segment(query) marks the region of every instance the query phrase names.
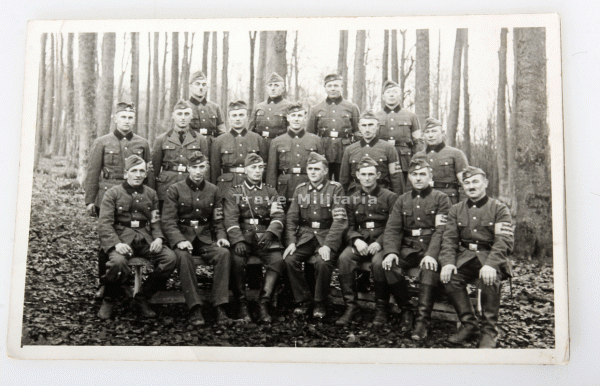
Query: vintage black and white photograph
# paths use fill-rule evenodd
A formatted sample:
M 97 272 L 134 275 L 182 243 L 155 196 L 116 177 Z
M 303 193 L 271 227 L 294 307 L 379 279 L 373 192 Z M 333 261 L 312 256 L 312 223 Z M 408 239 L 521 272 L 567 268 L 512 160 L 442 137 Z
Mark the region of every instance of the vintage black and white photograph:
M 19 189 L 19 202 L 9 337 L 9 355 L 24 358 L 79 358 L 422 363 L 561 363 L 568 360 L 568 334 L 560 33 L 557 15 L 488 16 L 332 19 L 265 19 L 29 22 L 23 132 Z

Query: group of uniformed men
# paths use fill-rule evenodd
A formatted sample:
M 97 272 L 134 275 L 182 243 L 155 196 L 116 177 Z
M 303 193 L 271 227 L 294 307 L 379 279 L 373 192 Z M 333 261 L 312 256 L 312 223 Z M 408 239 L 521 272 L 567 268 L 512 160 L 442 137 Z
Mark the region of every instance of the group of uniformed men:
M 429 117 L 422 132 L 417 116 L 399 105 L 400 86 L 387 80 L 382 89 L 383 111 L 359 113 L 358 107 L 341 96 L 343 80 L 339 74 L 326 75 L 324 82 L 327 99 L 309 110 L 284 98 L 284 79 L 274 72 L 266 82 L 268 99 L 256 106 L 250 117 L 244 101 L 231 102 L 228 107 L 228 131 L 220 107 L 206 99 L 207 79 L 201 71 L 190 77 L 190 99 L 177 102 L 172 113 L 173 128 L 156 138 L 152 153 L 146 140 L 131 132 L 136 116 L 135 105 L 119 102 L 114 113 L 115 131 L 97 139 L 93 144 L 85 187 L 88 212 L 99 215 L 98 232 L 101 240 L 100 275 L 106 291 L 98 316 L 105 319 L 111 316 L 114 304 L 130 272 L 127 261 L 134 256 L 151 258 L 156 266 L 133 299 L 144 317 L 156 316 L 147 302 L 177 268 L 193 326 L 205 324 L 193 257 L 199 256 L 214 267 L 212 302 L 217 311 L 217 324 L 231 321 L 225 310 L 231 288 L 237 307 L 236 320 L 251 321 L 245 295 L 245 265 L 249 256 L 260 257 L 266 268 L 259 303 L 259 322 L 270 323 L 269 305 L 279 278 L 287 274 L 297 306 L 293 314 L 324 318 L 333 269 L 339 267 L 339 280 L 346 309 L 335 324 L 348 325 L 358 313 L 355 272 L 364 261 L 372 262 L 376 308 L 374 327 L 387 323 L 390 295 L 402 310 L 400 328 L 416 340 L 426 339 L 435 288 L 441 280 L 462 324 L 459 331 L 448 339 L 455 345 L 479 337 L 479 347 L 495 347 L 501 280 L 511 275 L 507 256 L 513 247 L 511 219 L 507 206 L 485 195 L 488 182 L 483 170 L 468 165 L 464 152 L 444 144 L 442 123 Z M 405 275 L 413 267 L 421 267 L 418 303 L 414 317 Z M 475 279 L 480 279 L 481 328 L 477 320 L 465 285 Z M 315 287 L 311 292 L 303 268 L 306 263 L 314 265 Z M 468 198 L 459 202 L 459 185 Z

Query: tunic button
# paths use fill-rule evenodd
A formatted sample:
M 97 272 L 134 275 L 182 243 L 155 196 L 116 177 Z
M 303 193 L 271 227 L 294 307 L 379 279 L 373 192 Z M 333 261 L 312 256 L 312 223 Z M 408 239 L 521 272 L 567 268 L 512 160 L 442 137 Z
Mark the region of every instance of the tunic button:
M 393 117 L 392 119 L 391 117 L 391 121 L 394 121 Z
M 476 217 L 473 217 L 474 220 L 476 220 Z
M 299 147 L 299 144 L 296 144 L 297 147 Z
M 420 198 L 420 195 L 415 196 L 418 198 Z
M 136 202 L 139 202 L 139 200 L 136 200 Z
M 416 208 L 420 208 L 419 204 L 418 206 L 417 204 Z
M 243 144 L 239 144 L 240 148 L 242 145 Z
M 332 120 L 335 121 L 335 119 Z
M 199 209 L 196 209 L 196 211 L 199 211 Z
M 420 220 L 420 217 L 417 217 L 417 220 Z
M 183 155 L 180 155 L 180 157 L 183 157 Z
M 419 239 L 420 242 L 423 242 L 423 239 Z
M 477 232 L 477 229 L 474 229 L 473 232 Z
M 124 149 L 127 150 L 129 148 L 125 147 Z

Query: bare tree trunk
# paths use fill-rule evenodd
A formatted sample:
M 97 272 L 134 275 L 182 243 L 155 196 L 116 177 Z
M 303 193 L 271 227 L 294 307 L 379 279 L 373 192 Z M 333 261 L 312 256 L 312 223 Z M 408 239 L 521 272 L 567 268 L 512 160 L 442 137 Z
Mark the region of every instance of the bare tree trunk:
M 342 76 L 344 80 L 343 85 L 343 98 L 348 99 L 348 67 L 347 63 L 348 43 L 348 30 L 340 30 L 339 48 L 338 59 L 338 73 Z
M 131 51 L 126 51 L 127 35 L 125 32 L 123 42 L 123 50 L 121 64 L 122 71 L 120 75 L 119 82 L 117 90 L 117 100 L 118 102 L 122 101 L 124 77 L 128 67 L 129 63 L 129 59 L 131 56 Z
M 391 33 L 392 38 L 391 49 L 391 75 L 392 81 L 399 83 L 399 74 L 398 51 L 397 30 L 392 30 Z
M 438 51 L 436 73 L 436 79 L 434 87 L 434 96 L 432 102 L 432 111 L 433 109 L 432 116 L 438 120 L 440 117 L 440 105 L 439 107 L 440 99 L 440 68 L 441 46 L 441 30 L 438 30 Z
M 208 55 L 209 51 L 210 35 L 210 31 L 205 31 L 203 35 L 203 45 L 202 68 L 202 72 L 206 75 L 204 76 L 208 76 Z
M 44 103 L 46 79 L 46 55 L 47 33 L 42 33 L 41 38 L 41 46 L 40 61 L 38 85 L 37 115 L 36 122 L 36 136 L 34 160 L 34 171 L 39 165 L 39 161 L 40 155 L 43 150 L 43 131 L 44 109 Z
M 287 31 L 268 31 L 267 36 L 266 70 L 266 75 L 275 72 L 285 79 L 287 75 L 286 48 L 286 39 Z
M 545 28 L 513 28 L 513 36 L 514 60 L 515 58 L 512 129 L 515 134 L 516 144 L 515 152 L 510 154 L 514 159 L 516 168 L 512 170 L 515 184 L 519 187 L 516 191 L 516 215 L 515 246 L 514 255 L 542 259 L 552 256 L 553 241 L 552 236 L 551 180 L 550 164 L 549 131 L 547 121 L 546 56 L 546 37 Z
M 258 62 L 256 83 L 257 97 L 255 102 L 259 102 L 265 99 L 265 84 L 266 72 L 267 48 L 267 31 L 260 31 L 260 38 L 259 57 Z
M 147 72 L 146 93 L 145 118 L 144 133 L 144 137 L 148 138 L 150 134 L 150 116 L 151 94 L 151 87 L 152 77 L 151 79 L 152 71 L 152 35 L 149 31 L 148 36 L 148 61 Z
M 79 101 L 77 114 L 76 129 L 79 134 L 79 161 L 77 179 L 80 185 L 85 180 L 87 165 L 87 157 L 91 143 L 96 132 L 95 125 L 95 116 L 94 112 L 95 104 L 96 76 L 95 67 L 97 33 L 78 33 L 78 73 L 76 78 L 78 85 L 78 97 Z
M 460 103 L 460 91 L 461 69 L 461 64 L 464 30 L 459 28 L 456 32 L 456 37 L 453 60 L 452 75 L 451 87 L 450 106 L 447 128 L 447 139 L 450 146 L 456 146 L 456 137 Z
M 354 67 L 353 96 L 353 102 L 356 103 L 361 111 L 365 108 L 366 97 L 365 88 L 366 73 L 365 62 L 366 34 L 366 30 L 358 30 L 356 40 L 355 60 Z
M 150 109 L 150 117 L 149 119 L 151 123 L 148 132 L 148 140 L 150 144 L 153 144 L 157 134 L 159 114 L 160 77 L 159 68 L 159 40 L 160 36 L 159 32 L 155 32 L 154 35 L 152 67 L 152 89 Z
M 131 93 L 131 100 L 135 105 L 138 112 L 138 118 L 140 113 L 139 104 L 139 32 L 131 33 L 131 50 L 132 62 L 130 83 Z M 138 121 L 137 119 L 133 127 L 133 132 L 136 133 L 138 132 Z
M 229 42 L 229 32 L 225 31 L 223 33 L 222 65 L 221 88 L 221 107 L 223 111 L 227 111 L 228 91 L 228 64 Z
M 385 81 L 389 79 L 389 70 L 388 66 L 389 60 L 389 30 L 385 30 L 384 33 L 384 43 L 382 59 L 382 84 L 386 82 Z
M 249 32 L 250 46 L 250 71 L 249 92 L 248 103 L 249 107 L 249 111 L 253 111 L 254 107 L 254 92 L 255 72 L 254 65 L 255 47 L 257 31 L 253 31 Z
M 464 63 L 463 68 L 463 85 L 464 89 L 463 94 L 464 101 L 463 108 L 464 114 L 463 150 L 467 158 L 468 159 L 472 159 L 471 148 L 470 123 L 470 99 L 468 88 L 468 29 L 465 29 L 463 45 L 464 58 L 463 59 Z
M 181 93 L 180 91 L 181 98 L 187 100 L 189 96 L 189 89 L 187 81 L 189 79 L 188 56 L 188 49 L 189 51 L 188 42 L 188 32 L 184 32 L 184 40 L 183 55 L 181 67 L 182 68 L 179 85 L 180 84 Z
M 55 60 L 54 43 L 54 34 L 50 34 L 50 45 L 49 49 L 50 53 L 50 57 L 46 74 L 46 81 L 44 101 L 44 111 L 43 118 L 44 116 L 43 131 L 43 154 L 48 155 L 51 150 L 50 147 L 50 143 L 52 131 L 54 94 L 54 64 Z
M 210 82 L 211 86 L 210 91 L 210 96 L 213 100 L 217 101 L 218 94 L 217 89 L 217 77 L 218 69 L 217 71 L 218 51 L 217 32 L 213 30 L 212 35 L 212 58 L 211 63 Z
M 61 120 L 62 102 L 62 72 L 63 70 L 60 64 L 60 59 L 62 55 L 62 33 L 56 35 L 57 39 L 56 43 L 55 74 L 54 100 L 53 109 L 53 119 L 51 141 L 50 150 L 52 155 L 56 156 L 58 155 L 61 138 L 59 134 Z
M 172 39 L 171 62 L 171 79 L 170 88 L 169 113 L 173 110 L 173 108 L 177 102 L 179 97 L 178 93 L 179 65 L 179 37 L 178 32 L 172 32 Z
M 116 47 L 116 33 L 104 33 L 102 44 L 102 65 L 99 89 L 97 104 L 97 135 L 101 136 L 109 132 L 110 126 L 113 103 L 114 83 L 114 67 Z
M 401 98 L 400 102 L 400 106 L 404 106 L 406 81 L 412 71 L 414 67 L 414 59 L 410 56 L 410 62 L 407 69 L 406 67 L 406 63 L 409 58 L 410 49 L 408 55 L 406 52 L 406 30 L 400 30 L 402 37 L 402 48 L 401 52 L 399 73 L 400 77 Z
M 415 112 L 419 119 L 422 127 L 424 127 L 425 120 L 429 115 L 430 89 L 429 87 L 430 83 L 429 68 L 430 64 L 429 45 L 429 29 L 417 29 L 416 34 L 416 59 L 415 82 L 416 95 L 415 96 Z
M 165 31 L 165 44 L 163 60 L 161 77 L 159 89 L 159 106 L 160 118 L 161 123 L 164 120 L 166 107 L 167 106 L 166 99 L 166 66 L 168 49 L 168 35 Z
M 298 76 L 299 72 L 298 61 L 298 31 L 296 31 L 294 43 L 293 55 L 294 71 L 294 98 L 297 102 L 299 99 L 299 85 Z
M 66 126 L 67 148 L 66 152 L 68 159 L 68 163 L 69 167 L 77 167 L 78 163 L 78 135 L 75 131 L 75 104 L 74 81 L 74 61 L 73 59 L 74 33 L 68 33 L 67 50 L 67 58 L 66 75 L 67 79 L 66 94 Z
M 499 197 L 503 202 L 508 202 L 511 195 L 509 188 L 510 184 L 508 174 L 507 141 L 506 112 L 507 67 L 507 38 L 508 28 L 502 28 L 500 35 L 501 40 L 500 47 L 498 54 L 499 60 L 499 76 L 497 100 L 496 135 L 496 160 L 498 167 Z

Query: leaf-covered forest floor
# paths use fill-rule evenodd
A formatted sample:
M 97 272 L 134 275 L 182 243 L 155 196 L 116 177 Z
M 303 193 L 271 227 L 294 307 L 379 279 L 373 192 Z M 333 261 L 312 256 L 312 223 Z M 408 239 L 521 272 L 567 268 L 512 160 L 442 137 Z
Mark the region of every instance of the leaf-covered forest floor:
M 143 319 L 123 300 L 115 308 L 112 320 L 102 320 L 96 317 L 101 301 L 94 298 L 98 287 L 97 270 L 97 252 L 99 244 L 96 228 L 96 221 L 85 213 L 82 188 L 63 187 L 74 184 L 65 166 L 66 159 L 40 159 L 40 170 L 34 174 L 23 319 L 22 345 L 214 346 L 293 347 L 364 347 L 437 348 L 450 347 L 445 340 L 457 330 L 455 323 L 434 320 L 430 328 L 429 338 L 423 342 L 412 342 L 409 333 L 400 333 L 398 316 L 393 316 L 386 327 L 375 330 L 371 323 L 375 311 L 363 309 L 360 320 L 347 327 L 336 326 L 334 322 L 343 313 L 343 306 L 329 305 L 329 313 L 323 322 L 292 316 L 292 304 L 285 304 L 273 313 L 274 321 L 271 325 L 244 324 L 236 323 L 226 326 L 215 325 L 212 311 L 207 309 L 207 326 L 193 327 L 188 323 L 186 306 L 181 304 L 153 306 L 159 316 L 154 319 Z M 541 266 L 526 260 L 513 261 L 516 275 L 512 282 L 512 298 L 507 284 L 503 285 L 500 315 L 498 348 L 554 348 L 553 270 L 551 266 Z M 169 287 L 178 286 L 174 276 L 169 283 Z M 475 342 L 462 347 L 477 347 Z M 251 303 L 251 311 L 256 310 L 256 305 Z

